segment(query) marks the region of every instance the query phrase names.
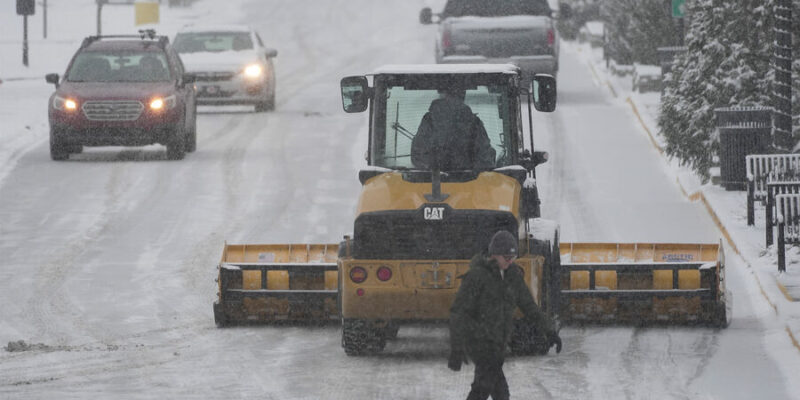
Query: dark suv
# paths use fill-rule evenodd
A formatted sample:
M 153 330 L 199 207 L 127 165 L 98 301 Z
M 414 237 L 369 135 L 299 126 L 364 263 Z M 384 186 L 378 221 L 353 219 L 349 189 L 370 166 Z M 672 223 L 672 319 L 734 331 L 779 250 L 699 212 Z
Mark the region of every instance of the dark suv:
M 48 74 L 45 79 L 57 87 L 49 102 L 50 149 L 52 160 L 66 160 L 71 153 L 80 153 L 83 146 L 142 146 L 157 143 L 166 145 L 168 159 L 183 159 L 185 152 L 193 152 L 196 147 L 196 97 L 194 85 L 194 75 L 185 73 L 181 60 L 170 44 L 168 38 L 149 31 L 137 36 L 93 36 L 86 38 L 70 62 L 62 80 L 58 74 Z

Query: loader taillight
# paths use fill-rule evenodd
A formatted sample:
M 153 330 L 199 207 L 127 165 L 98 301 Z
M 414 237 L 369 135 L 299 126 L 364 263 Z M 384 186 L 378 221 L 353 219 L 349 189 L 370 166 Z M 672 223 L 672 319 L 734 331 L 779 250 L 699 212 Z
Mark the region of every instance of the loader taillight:
M 380 267 L 377 271 L 377 278 L 381 281 L 387 281 L 391 279 L 392 277 L 392 272 L 390 268 L 386 267 Z
M 555 33 L 553 29 L 548 29 L 547 36 L 547 42 L 549 46 L 553 46 L 555 43 Z
M 355 267 L 351 269 L 350 274 L 349 274 L 352 281 L 356 283 L 361 283 L 365 281 L 367 277 L 367 272 L 364 268 L 360 267 Z
M 442 33 L 441 46 L 442 44 L 442 50 L 446 52 L 448 50 L 449 50 L 452 45 L 451 33 L 449 28 L 445 28 Z

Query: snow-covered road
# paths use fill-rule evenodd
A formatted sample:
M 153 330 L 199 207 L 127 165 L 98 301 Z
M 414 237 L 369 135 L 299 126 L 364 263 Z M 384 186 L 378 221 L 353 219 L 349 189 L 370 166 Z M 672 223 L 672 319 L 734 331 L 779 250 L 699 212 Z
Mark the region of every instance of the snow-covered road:
M 338 87 L 340 77 L 366 73 L 383 64 L 432 62 L 434 27 L 418 25 L 418 11 L 430 2 L 438 10 L 441 1 L 327 0 L 323 2 L 280 0 L 203 0 L 194 7 L 246 7 L 237 20 L 225 20 L 230 13 L 199 13 L 188 19 L 219 23 L 243 22 L 256 27 L 269 46 L 277 48 L 277 111 L 255 115 L 245 108 L 201 108 L 198 123 L 198 150 L 179 162 L 167 161 L 163 147 L 89 149 L 65 162 L 50 161 L 46 141 L 45 101 L 52 89 L 43 80 L 6 82 L 0 93 L 0 111 L 13 108 L 36 123 L 29 127 L 41 138 L 19 155 L 0 183 L 0 343 L 22 340 L 34 347 L 20 352 L 0 352 L 0 398 L 27 399 L 145 398 L 406 399 L 453 399 L 466 397 L 472 377 L 471 366 L 456 374 L 446 368 L 447 336 L 443 327 L 410 326 L 378 356 L 346 357 L 340 346 L 340 327 L 214 327 L 211 305 L 216 296 L 215 269 L 224 241 L 273 243 L 334 242 L 350 232 L 366 142 L 366 115 L 342 113 Z M 550 151 L 550 161 L 538 171 L 544 216 L 560 221 L 564 241 L 718 242 L 720 236 L 707 214 L 684 197 L 624 103 L 598 84 L 573 47 L 563 46 L 557 112 L 535 117 L 536 148 Z M 505 369 L 514 398 L 561 399 L 787 399 L 796 394 L 785 383 L 792 371 L 781 371 L 764 348 L 761 316 L 770 312 L 736 257 L 728 257 L 728 284 L 735 294 L 734 322 L 727 330 L 696 328 L 564 327 L 564 351 L 558 355 L 509 359 Z M 94 1 L 79 1 L 91 13 Z

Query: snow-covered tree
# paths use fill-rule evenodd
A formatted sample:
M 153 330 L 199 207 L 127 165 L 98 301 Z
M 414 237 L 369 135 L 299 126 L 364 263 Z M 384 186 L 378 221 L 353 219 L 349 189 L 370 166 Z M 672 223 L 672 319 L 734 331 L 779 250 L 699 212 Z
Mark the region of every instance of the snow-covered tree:
M 671 72 L 666 79 L 661 111 L 658 122 L 661 133 L 666 139 L 666 152 L 689 166 L 708 179 L 713 156 L 717 153 L 719 139 L 716 131 L 714 109 L 721 107 L 770 106 L 772 45 L 774 36 L 772 32 L 772 9 L 774 0 L 738 0 L 734 2 L 721 0 L 688 0 L 687 6 L 691 21 L 686 37 L 687 52 L 677 57 Z
M 670 1 L 660 0 L 608 0 L 602 4 L 602 13 L 606 28 L 608 43 L 606 48 L 610 57 L 620 64 L 630 64 L 634 62 L 657 65 L 658 61 L 657 47 L 675 46 L 679 38 L 674 20 L 670 13 Z

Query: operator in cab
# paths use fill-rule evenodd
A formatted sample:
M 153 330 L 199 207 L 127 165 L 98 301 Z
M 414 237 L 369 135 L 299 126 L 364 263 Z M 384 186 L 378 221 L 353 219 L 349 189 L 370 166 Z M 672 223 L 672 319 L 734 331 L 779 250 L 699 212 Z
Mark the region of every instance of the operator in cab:
M 493 169 L 495 165 L 495 151 L 492 147 L 483 123 L 480 119 L 465 102 L 466 89 L 455 86 L 450 86 L 439 90 L 440 98 L 433 100 L 430 105 L 428 112 L 423 116 L 411 146 L 411 159 L 414 166 L 421 169 L 436 169 L 444 171 Z

